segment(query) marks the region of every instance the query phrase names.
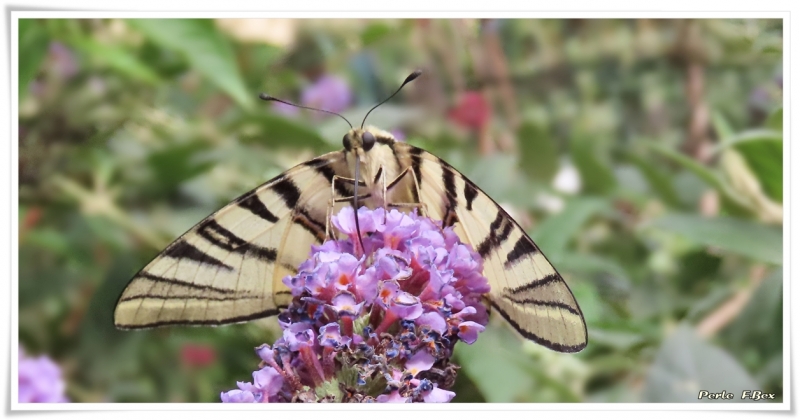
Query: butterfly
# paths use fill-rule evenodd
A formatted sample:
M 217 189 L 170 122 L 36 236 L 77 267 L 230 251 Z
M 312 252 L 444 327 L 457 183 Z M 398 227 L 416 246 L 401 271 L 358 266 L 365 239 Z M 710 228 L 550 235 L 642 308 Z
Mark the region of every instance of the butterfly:
M 246 193 L 200 222 L 172 243 L 130 281 L 118 300 L 114 315 L 116 328 L 137 329 L 171 325 L 220 325 L 242 322 L 276 315 L 290 303 L 292 295 L 282 281 L 285 276 L 297 274 L 297 268 L 308 256 L 311 245 L 319 245 L 329 237 L 329 221 L 334 206 L 347 202 L 372 208 L 393 207 L 408 210 L 418 208 L 429 217 L 453 228 L 462 242 L 470 244 L 484 260 L 484 274 L 492 288 L 486 297 L 494 310 L 509 322 L 523 337 L 559 352 L 578 352 L 587 345 L 588 337 L 585 321 L 577 302 L 564 280 L 535 243 L 506 211 L 464 175 L 440 158 L 417 147 L 395 140 L 392 134 L 374 127 L 354 128 L 343 136 L 343 149 L 328 153 L 298 165 Z M 420 74 L 416 72 L 407 78 L 401 88 Z

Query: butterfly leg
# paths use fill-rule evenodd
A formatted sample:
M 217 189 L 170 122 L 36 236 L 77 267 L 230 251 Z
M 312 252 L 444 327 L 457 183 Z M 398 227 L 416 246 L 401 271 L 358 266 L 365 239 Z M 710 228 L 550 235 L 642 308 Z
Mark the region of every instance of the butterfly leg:
M 326 214 L 326 228 L 325 237 L 329 239 L 335 239 L 330 228 L 330 225 L 335 203 L 349 202 L 353 202 L 353 196 L 342 197 L 336 198 L 336 186 L 337 180 L 340 184 L 343 182 L 355 185 L 355 179 L 334 175 L 331 182 L 331 193 Z M 366 194 L 358 196 L 358 201 L 364 200 L 371 197 L 371 194 Z M 365 182 L 360 181 L 358 186 L 366 186 Z
M 421 191 L 419 187 L 419 183 L 414 173 L 407 168 L 406 167 L 395 179 L 390 182 L 388 186 L 384 186 L 383 194 L 386 201 L 387 191 L 389 191 L 397 185 L 406 175 L 410 176 L 413 182 L 415 194 L 419 202 L 421 195 Z M 405 208 L 416 208 L 420 209 L 422 216 L 427 217 L 427 204 L 420 202 L 414 203 L 391 203 L 387 204 L 388 207 Z

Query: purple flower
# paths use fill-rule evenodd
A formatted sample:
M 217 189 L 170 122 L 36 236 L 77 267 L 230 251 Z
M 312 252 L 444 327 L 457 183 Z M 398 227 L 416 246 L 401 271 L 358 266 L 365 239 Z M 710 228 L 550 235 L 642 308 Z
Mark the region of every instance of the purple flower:
M 356 297 L 351 293 L 345 291 L 338 294 L 332 300 L 332 304 L 327 306 L 332 309 L 340 316 L 346 316 L 355 317 L 361 315 L 361 309 L 366 302 L 357 303 Z
M 264 344 L 256 348 L 256 352 L 263 361 L 267 363 L 275 363 L 274 353 L 274 349 L 273 351 L 268 344 Z
M 273 112 L 282 115 L 286 117 L 294 117 L 298 115 L 300 111 L 300 108 L 290 105 L 281 102 L 273 101 L 271 105 Z
M 395 139 L 395 140 L 403 142 L 406 140 L 406 136 L 404 132 L 402 130 L 398 129 L 393 129 L 389 131 Z
M 342 337 L 340 330 L 339 324 L 335 323 L 330 323 L 322 327 L 318 339 L 321 345 L 327 347 L 340 348 L 338 347 L 346 346 L 351 341 L 351 337 Z
M 304 347 L 308 347 L 314 345 L 314 331 L 305 323 L 294 323 L 296 324 L 291 324 L 289 328 L 284 330 L 283 337 L 284 342 L 288 345 L 291 351 L 296 351 Z
M 430 381 L 422 380 L 419 386 L 420 393 L 425 403 L 445 403 L 450 402 L 455 395 L 455 393 L 451 391 L 441 389 L 436 386 L 431 384 Z
M 332 221 L 333 225 L 340 231 L 348 236 L 354 242 L 358 239 L 357 228 L 352 207 L 344 207 L 337 215 L 333 216 Z M 358 211 L 358 219 L 361 235 L 367 234 L 375 232 L 378 227 L 380 222 L 383 218 L 383 209 L 372 211 L 362 206 Z
M 456 395 L 441 386 L 454 383 L 457 368 L 450 360 L 456 342 L 474 343 L 488 320 L 481 296 L 489 290 L 487 279 L 481 275 L 483 264 L 479 255 L 469 246 L 461 243 L 451 228 L 442 228 L 440 223 L 417 215 L 379 209 L 374 210 L 345 207 L 330 220 L 346 239 L 331 240 L 313 248 L 309 259 L 299 265 L 297 274 L 283 279 L 294 297 L 289 306 L 278 318 L 284 335 L 271 347 L 264 344 L 255 350 L 263 362 L 261 371 L 254 372 L 254 383 L 240 383 L 237 389 L 220 394 L 224 402 L 339 401 L 344 402 L 448 402 Z M 360 250 L 359 240 L 363 241 L 365 250 Z
M 440 334 L 444 334 L 447 328 L 447 324 L 445 320 L 441 314 L 437 312 L 427 312 L 415 319 L 415 323 L 419 326 L 422 327 L 426 326 L 430 328 Z
M 318 78 L 312 83 L 304 88 L 301 95 L 301 101 L 302 105 L 316 108 L 332 112 L 339 113 L 348 108 L 352 100 L 352 93 L 347 82 L 340 78 L 329 74 L 327 74 Z M 321 116 L 327 114 L 319 113 L 313 115 Z
M 256 402 L 254 394 L 252 392 L 239 389 L 229 391 L 220 393 L 220 397 L 223 403 L 251 403 Z
M 246 382 L 237 382 L 238 389 L 221 393 L 220 397 L 223 403 L 262 403 L 270 402 L 269 399 L 277 395 L 283 385 L 283 378 L 273 367 L 265 367 L 253 373 L 253 383 Z
M 411 320 L 418 318 L 423 312 L 423 308 L 418 297 L 408 292 L 398 292 L 392 300 L 389 306 L 390 311 L 400 318 Z
M 458 325 L 458 335 L 462 340 L 468 344 L 474 343 L 477 339 L 478 333 L 485 330 L 484 326 L 472 321 L 466 321 Z
M 19 347 L 19 354 L 18 377 L 19 382 L 18 397 L 19 403 L 58 403 L 69 402 L 65 395 L 66 384 L 61 375 L 61 370 L 58 365 L 46 356 L 42 355 L 37 358 L 29 357 L 25 355 L 23 348 Z
M 394 390 L 388 394 L 383 394 L 377 397 L 376 401 L 380 403 L 408 403 L 411 398 L 407 397 L 401 396 L 398 390 Z
M 434 356 L 429 353 L 423 348 L 416 352 L 407 362 L 404 368 L 409 372 L 415 377 L 421 372 L 429 370 L 433 365 L 436 360 Z
M 66 80 L 75 76 L 79 70 L 79 64 L 74 53 L 67 47 L 63 44 L 58 42 L 52 42 L 49 46 L 49 55 L 52 62 L 52 66 L 51 68 L 59 78 Z

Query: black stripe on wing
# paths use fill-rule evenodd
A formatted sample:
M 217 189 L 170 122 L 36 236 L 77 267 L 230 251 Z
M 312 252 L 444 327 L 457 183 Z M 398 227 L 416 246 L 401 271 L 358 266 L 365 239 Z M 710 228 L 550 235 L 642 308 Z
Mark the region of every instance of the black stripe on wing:
M 538 253 L 538 249 L 531 239 L 526 235 L 522 235 L 516 243 L 511 251 L 507 254 L 504 266 L 507 269 L 511 268 L 514 264 L 525 256 Z
M 187 295 L 175 294 L 171 295 L 157 294 L 140 294 L 121 298 L 120 302 L 142 299 L 167 300 L 188 300 L 192 299 L 222 302 L 231 301 L 263 299 L 263 296 L 250 296 L 246 295 L 240 296 L 229 296 L 215 297 L 191 295 Z
M 527 298 L 523 299 L 519 299 L 512 296 L 505 296 L 505 298 L 512 302 L 523 306 L 526 305 L 533 305 L 556 308 L 563 309 L 573 314 L 579 316 L 583 315 L 572 306 L 568 304 L 561 302 Z
M 191 244 L 182 239 L 180 239 L 171 245 L 168 249 L 164 251 L 163 255 L 175 259 L 186 259 L 198 262 L 198 263 L 210 265 L 222 268 L 228 271 L 232 271 L 234 268 L 209 255 L 200 250 Z
M 249 211 L 259 217 L 272 223 L 276 223 L 279 219 L 273 214 L 259 198 L 255 190 L 241 197 L 237 202 L 239 206 Z
M 143 278 L 157 283 L 161 282 L 181 286 L 200 291 L 209 291 L 224 294 L 233 294 L 237 292 L 235 290 L 216 287 L 208 285 L 200 285 L 182 280 L 155 275 L 142 271 L 140 271 L 134 278 Z
M 270 189 L 279 195 L 289 209 L 295 209 L 297 203 L 300 198 L 301 192 L 295 183 L 287 176 L 281 176 L 275 183 L 271 185 Z
M 126 329 L 142 329 L 173 325 L 200 326 L 215 326 L 225 324 L 239 323 L 269 317 L 274 316 L 280 313 L 280 308 L 273 308 L 251 314 L 243 315 L 234 317 L 211 320 L 167 320 L 144 324 L 129 325 L 121 324 L 115 324 L 115 328 Z
M 516 322 L 501 308 L 494 302 L 492 302 L 492 307 L 497 310 L 506 321 L 518 332 L 525 338 L 556 351 L 567 353 L 575 353 L 585 348 L 588 340 L 584 339 L 584 342 L 580 345 L 576 345 L 574 346 L 557 343 L 551 341 L 543 338 L 530 331 L 524 329 Z
M 490 225 L 489 234 L 480 243 L 477 248 L 477 251 L 482 258 L 486 258 L 493 250 L 499 248 L 509 237 L 514 225 L 505 215 L 503 211 L 498 211 L 496 218 Z

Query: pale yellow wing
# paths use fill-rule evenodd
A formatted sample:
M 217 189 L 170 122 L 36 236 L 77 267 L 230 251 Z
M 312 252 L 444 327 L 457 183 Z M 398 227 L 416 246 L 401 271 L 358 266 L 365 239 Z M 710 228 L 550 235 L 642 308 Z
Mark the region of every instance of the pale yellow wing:
M 470 243 L 484 259 L 484 273 L 492 287 L 489 296 L 492 306 L 524 337 L 559 352 L 578 352 L 586 346 L 588 338 L 586 326 L 582 313 L 572 293 L 562 277 L 550 263 L 539 248 L 516 222 L 494 201 L 461 173 L 439 158 L 421 149 L 398 142 L 394 147 L 396 152 L 407 156 L 420 185 L 420 202 L 424 203 L 430 217 L 452 226 L 462 241 Z
M 330 153 L 297 166 L 243 195 L 199 223 L 170 245 L 132 279 L 118 300 L 114 316 L 115 326 L 123 329 L 146 328 L 167 325 L 217 325 L 248 321 L 277 314 L 279 309 L 287 306 L 291 298 L 288 288 L 281 281 L 286 274 L 293 274 L 301 262 L 308 258 L 310 246 L 324 242 L 326 217 L 331 191 L 331 181 L 334 175 L 349 177 L 344 151 Z M 337 197 L 348 193 L 346 186 L 337 183 Z

